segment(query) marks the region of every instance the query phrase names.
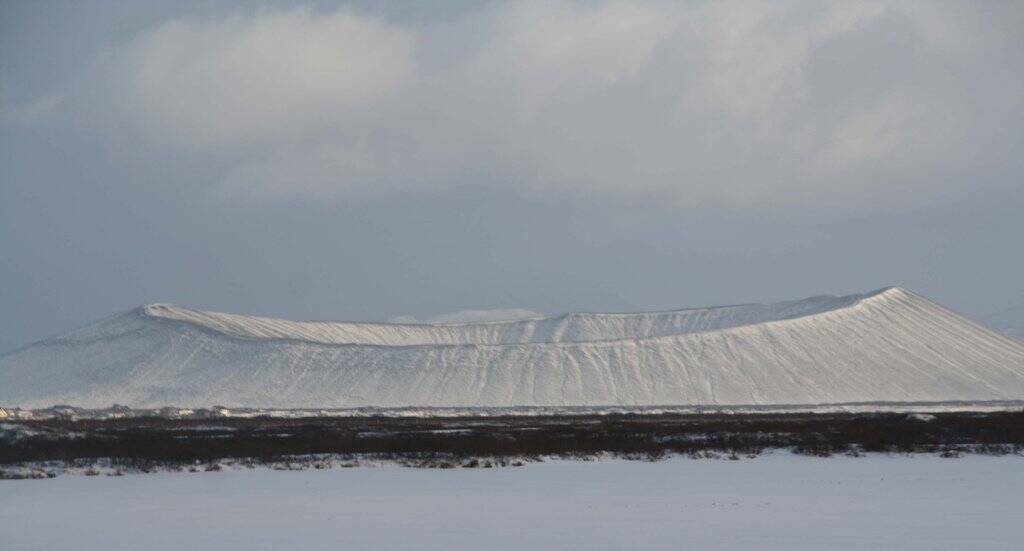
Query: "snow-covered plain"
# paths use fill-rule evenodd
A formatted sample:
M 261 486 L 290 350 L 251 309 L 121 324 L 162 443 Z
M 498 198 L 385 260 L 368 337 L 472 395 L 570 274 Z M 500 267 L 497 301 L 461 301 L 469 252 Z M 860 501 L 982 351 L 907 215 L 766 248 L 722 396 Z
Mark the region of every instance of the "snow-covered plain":
M 226 550 L 299 549 L 534 549 L 1024 549 L 1021 513 L 1024 508 L 1024 459 L 1017 456 L 994 457 L 971 455 L 952 460 L 932 456 L 802 457 L 779 453 L 737 461 L 675 458 L 655 463 L 608 460 L 594 462 L 552 461 L 518 468 L 433 470 L 390 467 L 283 472 L 264 470 L 190 474 L 159 474 L 110 477 L 64 476 L 53 480 L 0 481 L 0 547 L 6 550 L 138 550 L 221 549 Z
M 1014 401 L 1024 399 L 1024 343 L 999 335 L 906 290 L 891 288 L 865 294 L 815 297 L 789 302 L 627 314 L 569 314 L 550 318 L 450 325 L 291 321 L 197 311 L 170 305 L 151 305 L 117 315 L 67 335 L 43 341 L 0 357 L 0 405 L 37 408 L 60 404 L 100 409 L 116 403 L 136 408 L 224 406 L 270 408 L 597 406 L 744 406 L 876 403 Z

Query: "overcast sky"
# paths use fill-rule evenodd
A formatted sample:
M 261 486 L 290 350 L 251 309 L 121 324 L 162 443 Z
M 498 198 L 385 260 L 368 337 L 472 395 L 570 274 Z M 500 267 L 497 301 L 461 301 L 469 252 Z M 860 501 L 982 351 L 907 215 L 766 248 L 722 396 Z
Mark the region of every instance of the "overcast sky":
M 389 319 L 402 315 L 426 317 L 463 309 L 524 308 L 542 312 L 660 309 L 850 293 L 899 284 L 974 317 L 1024 302 L 1024 2 L 893 3 L 815 2 L 698 3 L 540 2 L 334 3 L 2 1 L 0 5 L 0 353 L 145 302 L 169 302 L 205 309 L 306 319 Z

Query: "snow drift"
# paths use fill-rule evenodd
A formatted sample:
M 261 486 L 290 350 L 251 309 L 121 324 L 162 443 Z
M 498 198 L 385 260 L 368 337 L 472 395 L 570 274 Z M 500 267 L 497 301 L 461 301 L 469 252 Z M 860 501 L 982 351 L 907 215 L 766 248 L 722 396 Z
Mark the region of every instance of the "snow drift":
M 150 305 L 120 314 L 60 337 L 42 341 L 0 357 L 0 405 L 39 408 L 59 403 L 85 407 L 104 407 L 116 403 L 133 407 L 194 406 L 313 408 L 435 406 L 451 407 L 835 404 L 853 402 L 923 402 L 1024 400 L 1024 344 L 999 335 L 906 290 L 890 288 L 872 293 L 839 297 L 826 296 L 766 305 L 744 305 L 648 313 L 614 314 L 580 313 L 512 321 L 458 324 L 303 322 L 198 311 L 170 305 Z

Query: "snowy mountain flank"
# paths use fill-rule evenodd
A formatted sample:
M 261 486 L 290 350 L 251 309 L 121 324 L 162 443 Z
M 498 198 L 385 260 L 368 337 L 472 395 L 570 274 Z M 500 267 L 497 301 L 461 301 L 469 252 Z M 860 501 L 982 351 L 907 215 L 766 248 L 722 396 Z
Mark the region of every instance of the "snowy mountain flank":
M 979 326 L 920 296 L 896 287 L 874 292 L 840 297 L 826 296 L 786 302 L 626 314 L 579 313 L 510 321 L 451 324 L 415 324 L 293 321 L 198 311 L 166 304 L 149 305 L 108 318 L 76 331 L 0 356 L 0 405 L 33 408 L 62 404 L 92 408 L 121 404 L 136 408 L 225 406 L 281 408 L 586 406 L 830 404 L 856 402 L 924 402 L 1024 400 L 1024 344 Z

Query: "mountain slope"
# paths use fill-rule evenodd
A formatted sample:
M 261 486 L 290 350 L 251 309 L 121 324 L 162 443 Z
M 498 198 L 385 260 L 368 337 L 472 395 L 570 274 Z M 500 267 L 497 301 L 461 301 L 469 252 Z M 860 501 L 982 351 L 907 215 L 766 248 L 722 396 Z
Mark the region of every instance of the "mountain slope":
M 622 405 L 748 405 L 975 400 L 1024 400 L 1024 345 L 981 327 L 905 290 L 893 288 L 870 294 L 814 298 L 771 305 L 749 305 L 637 314 L 581 314 L 517 321 L 453 325 L 423 325 L 299 322 L 201 312 L 167 305 L 148 306 L 107 319 L 63 337 L 43 341 L 0 358 L 0 405 L 41 407 L 59 403 L 98 408 L 117 403 L 138 407 L 221 405 L 259 407 Z

